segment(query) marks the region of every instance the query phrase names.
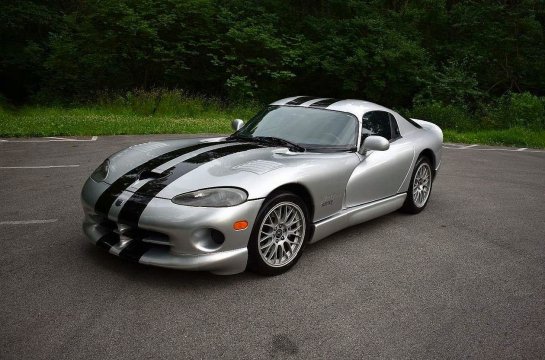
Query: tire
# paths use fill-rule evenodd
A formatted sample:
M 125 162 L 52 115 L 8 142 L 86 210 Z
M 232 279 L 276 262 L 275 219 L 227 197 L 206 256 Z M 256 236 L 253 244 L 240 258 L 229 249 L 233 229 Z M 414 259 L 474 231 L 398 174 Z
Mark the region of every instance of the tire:
M 267 198 L 259 212 L 253 227 L 248 247 L 248 269 L 261 275 L 272 276 L 282 274 L 295 265 L 301 256 L 310 234 L 310 227 L 309 212 L 307 206 L 301 198 L 291 192 L 278 192 L 271 195 Z
M 420 157 L 416 162 L 409 186 L 406 199 L 401 209 L 404 213 L 416 214 L 421 212 L 428 204 L 432 189 L 433 179 L 433 172 L 431 162 L 427 157 Z M 415 186 L 415 181 L 420 183 Z M 422 179 L 423 175 L 427 180 Z

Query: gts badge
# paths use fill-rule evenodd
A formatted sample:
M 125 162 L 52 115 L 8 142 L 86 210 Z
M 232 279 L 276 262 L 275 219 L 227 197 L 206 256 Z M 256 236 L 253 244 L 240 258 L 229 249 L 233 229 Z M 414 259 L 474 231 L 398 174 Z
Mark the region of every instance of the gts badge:
M 342 193 L 332 193 L 334 194 L 329 194 L 322 198 L 321 207 L 332 206 L 336 198 L 338 198 L 342 196 Z
M 323 202 L 322 202 L 321 206 L 323 207 L 332 205 L 333 204 L 333 200 L 331 199 Z

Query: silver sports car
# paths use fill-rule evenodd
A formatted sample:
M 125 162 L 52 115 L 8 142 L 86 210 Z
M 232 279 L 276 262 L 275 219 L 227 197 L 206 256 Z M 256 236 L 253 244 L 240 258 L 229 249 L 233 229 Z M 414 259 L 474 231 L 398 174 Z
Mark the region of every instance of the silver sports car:
M 429 200 L 433 181 L 441 163 L 442 131 L 438 126 L 425 121 L 405 118 L 394 111 L 370 102 L 358 100 L 341 100 L 300 96 L 283 99 L 272 103 L 245 124 L 240 120 L 233 121 L 234 133 L 228 137 L 187 139 L 151 142 L 130 147 L 111 156 L 96 169 L 84 185 L 82 199 L 85 216 L 83 231 L 92 242 L 117 256 L 148 265 L 188 270 L 205 270 L 220 274 L 234 274 L 248 269 L 266 275 L 275 275 L 286 271 L 298 261 L 306 245 L 322 239 L 339 230 L 400 209 L 410 213 L 418 213 L 425 208 Z

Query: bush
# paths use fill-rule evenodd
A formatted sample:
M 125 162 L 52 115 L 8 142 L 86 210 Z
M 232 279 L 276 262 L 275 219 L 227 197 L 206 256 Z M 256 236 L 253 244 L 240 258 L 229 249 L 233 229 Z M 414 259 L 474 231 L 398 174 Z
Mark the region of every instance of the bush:
M 409 111 L 410 117 L 424 120 L 432 122 L 444 129 L 451 129 L 460 131 L 478 128 L 478 121 L 462 108 L 454 105 L 445 105 L 439 102 L 430 102 L 432 103 L 415 105 L 411 111 Z
M 113 113 L 134 114 L 142 116 L 158 116 L 181 117 L 191 118 L 202 117 L 241 118 L 247 120 L 257 112 L 261 107 L 259 103 L 252 101 L 227 102 L 217 98 L 194 94 L 190 94 L 180 89 L 166 89 L 157 88 L 150 90 L 137 89 L 126 93 L 122 95 L 110 92 L 100 92 L 95 103 L 91 102 L 88 105 L 92 107 L 96 107 Z
M 534 130 L 545 130 L 545 98 L 535 96 L 527 92 L 525 93 L 510 93 L 505 95 L 496 102 L 489 104 L 479 111 L 472 113 L 459 106 L 435 101 L 423 104 L 416 104 L 411 111 L 409 111 L 411 117 L 427 120 L 437 124 L 444 129 L 448 129 L 460 131 L 487 129 L 507 129 L 514 128 Z
M 524 93 L 511 93 L 504 96 L 499 100 L 496 106 L 488 109 L 488 114 L 483 120 L 486 126 L 499 129 L 502 128 L 509 128 L 518 127 L 536 130 L 545 129 L 545 98 L 541 98 L 526 92 Z
M 413 103 L 418 104 L 427 103 L 434 101 L 447 105 L 452 105 L 464 109 L 474 109 L 483 97 L 483 93 L 478 88 L 478 82 L 476 78 L 476 74 L 472 73 L 467 70 L 468 65 L 467 60 L 460 62 L 452 60 L 445 64 L 438 70 L 431 71 L 423 81 L 425 86 L 417 93 L 413 99 Z

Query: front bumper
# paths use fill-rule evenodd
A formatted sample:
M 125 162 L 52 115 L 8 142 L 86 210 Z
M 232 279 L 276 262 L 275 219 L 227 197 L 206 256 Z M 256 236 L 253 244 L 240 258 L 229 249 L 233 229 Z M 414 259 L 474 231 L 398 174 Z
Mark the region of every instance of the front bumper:
M 98 214 L 94 209 L 94 191 L 86 191 L 87 186 L 98 184 L 86 184 L 82 193 L 82 202 L 85 215 L 82 229 L 91 242 L 117 256 L 143 264 L 185 270 L 209 271 L 219 274 L 235 274 L 245 270 L 248 256 L 247 247 L 253 225 L 263 201 L 262 199 L 248 201 L 238 206 L 222 208 L 214 208 L 192 207 L 177 205 L 166 199 L 156 198 L 151 200 L 139 219 L 137 227 L 130 227 L 117 221 L 119 210 L 113 205 L 108 214 Z M 249 224 L 247 229 L 240 231 L 233 230 L 233 223 L 240 220 L 246 220 Z M 223 235 L 219 239 L 217 234 Z
M 100 225 L 91 225 L 84 222 L 84 231 L 88 238 L 96 245 L 108 251 L 109 253 L 131 261 L 147 265 L 183 270 L 202 271 L 210 271 L 214 273 L 224 275 L 240 273 L 245 270 L 247 259 L 247 248 L 238 249 L 226 251 L 220 251 L 212 253 L 199 255 L 179 254 L 172 254 L 168 246 L 159 246 L 147 243 L 137 239 L 133 239 L 126 243 L 120 241 L 120 235 L 113 232 L 103 232 Z

